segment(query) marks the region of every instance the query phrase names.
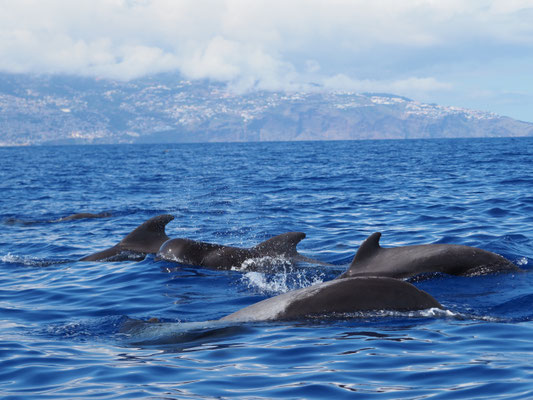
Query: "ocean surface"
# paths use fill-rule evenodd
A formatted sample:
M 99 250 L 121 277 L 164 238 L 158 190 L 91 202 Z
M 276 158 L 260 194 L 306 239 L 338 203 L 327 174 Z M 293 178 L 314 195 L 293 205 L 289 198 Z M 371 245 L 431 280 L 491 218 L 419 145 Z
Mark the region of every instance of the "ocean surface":
M 0 397 L 4 399 L 160 399 L 261 398 L 498 399 L 533 399 L 533 138 L 526 139 L 429 140 L 231 144 L 190 144 L 0 148 Z M 253 303 L 287 291 L 332 279 L 346 270 L 361 242 L 376 230 L 382 232 L 382 247 L 432 243 L 451 243 L 475 246 L 498 253 L 516 263 L 524 272 L 468 277 L 440 275 L 411 280 L 416 286 L 430 293 L 447 308 L 448 312 L 363 313 L 343 318 L 315 318 L 289 322 L 219 324 L 211 322 Z M 154 260 L 152 255 L 139 262 L 80 262 L 81 257 L 114 245 L 146 219 L 168 212 L 176 217 L 167 227 L 167 235 L 248 248 L 283 231 L 304 231 L 308 236 L 297 246 L 301 254 L 330 263 L 335 267 L 282 262 L 269 272 L 209 270 Z M 79 212 L 110 212 L 107 218 L 57 221 L 61 218 Z M 160 324 L 146 324 L 147 329 L 123 329 L 133 319 L 147 320 L 158 317 Z

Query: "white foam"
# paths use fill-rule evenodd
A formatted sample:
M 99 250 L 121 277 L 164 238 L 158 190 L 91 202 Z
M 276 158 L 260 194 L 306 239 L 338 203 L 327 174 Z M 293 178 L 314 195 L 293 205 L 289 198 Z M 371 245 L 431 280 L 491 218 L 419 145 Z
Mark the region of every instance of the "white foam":
M 20 257 L 15 255 L 13 255 L 10 253 L 9 253 L 5 255 L 1 257 L 0 256 L 0 261 L 7 263 L 16 263 L 20 262 Z
M 8 263 L 13 264 L 19 264 L 27 266 L 36 267 L 45 267 L 56 264 L 60 264 L 68 262 L 68 260 L 48 260 L 40 258 L 29 256 L 22 256 L 16 255 L 9 253 L 0 257 L 0 262 Z
M 160 257 L 162 260 L 174 262 L 182 264 L 187 264 L 184 259 L 182 259 L 178 257 L 173 254 L 165 254 L 164 257 L 162 255 L 158 253 L 157 255 L 156 253 L 156 257 Z
M 0 261 L 6 263 L 21 264 L 29 266 L 38 266 L 44 263 L 44 260 L 33 257 L 27 256 L 20 256 L 9 253 L 1 257 L 0 256 Z
M 431 309 L 422 310 L 417 313 L 422 317 L 456 317 L 460 314 L 458 314 L 446 309 L 434 308 L 429 308 Z
M 528 259 L 525 257 L 523 257 L 519 259 L 516 262 L 517 266 L 521 266 L 520 267 L 528 265 Z
M 344 313 L 333 313 L 337 317 L 341 316 L 344 318 L 375 318 L 373 317 L 381 318 L 385 317 L 400 318 L 457 318 L 461 319 L 465 316 L 459 313 L 455 313 L 447 309 L 433 308 L 428 309 L 409 311 L 381 310 L 369 311 L 360 311 Z M 328 315 L 321 315 L 314 318 L 321 318 L 328 317 Z
M 431 308 L 430 309 L 411 311 L 398 311 L 386 310 L 370 312 L 360 312 L 355 316 L 366 317 L 390 317 L 399 318 L 403 317 L 412 318 L 449 318 L 457 320 L 475 320 L 489 322 L 501 322 L 503 319 L 489 316 L 481 316 L 459 313 L 461 312 L 454 312 L 447 309 Z M 350 315 L 354 315 L 351 312 Z

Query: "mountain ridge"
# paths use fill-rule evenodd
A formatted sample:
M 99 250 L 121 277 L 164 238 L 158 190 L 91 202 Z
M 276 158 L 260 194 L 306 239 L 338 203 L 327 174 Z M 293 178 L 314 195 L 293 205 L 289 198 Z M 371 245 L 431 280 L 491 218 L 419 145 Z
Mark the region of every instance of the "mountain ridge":
M 63 144 L 92 144 L 178 142 L 225 142 L 384 139 L 533 136 L 533 123 L 521 121 L 487 112 L 422 103 L 395 94 L 315 91 L 302 92 L 258 91 L 234 93 L 224 83 L 208 81 L 190 81 L 167 74 L 125 82 L 72 76 L 42 76 L 0 73 L 0 146 Z

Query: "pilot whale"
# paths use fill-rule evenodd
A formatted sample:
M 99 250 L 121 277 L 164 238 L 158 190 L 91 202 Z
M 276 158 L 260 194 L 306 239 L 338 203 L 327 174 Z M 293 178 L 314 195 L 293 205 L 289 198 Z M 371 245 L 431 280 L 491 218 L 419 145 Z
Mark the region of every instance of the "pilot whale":
M 219 269 L 230 269 L 235 267 L 240 268 L 245 260 L 258 259 L 266 257 L 281 257 L 296 261 L 301 261 L 323 265 L 331 265 L 326 263 L 303 256 L 298 253 L 296 249 L 297 244 L 307 236 L 302 232 L 288 232 L 271 238 L 249 249 L 196 241 L 190 239 L 178 238 L 169 240 L 163 244 L 157 253 L 156 258 L 161 260 L 177 262 L 184 264 Z
M 381 277 L 361 277 L 334 280 L 291 291 L 259 302 L 251 305 L 220 319 L 220 321 L 250 321 L 299 319 L 311 316 L 329 316 L 333 313 L 344 313 L 381 310 L 404 311 L 422 310 L 433 308 L 443 309 L 442 305 L 430 295 L 407 282 L 393 278 Z
M 165 232 L 165 228 L 168 223 L 174 219 L 173 215 L 164 214 L 152 218 L 146 221 L 135 229 L 114 246 L 105 250 L 84 257 L 79 261 L 98 261 L 102 260 L 111 261 L 134 260 L 142 260 L 148 254 L 153 254 L 157 253 L 163 243 L 170 239 Z
M 184 334 L 183 329 L 202 327 L 220 324 L 280 320 L 300 320 L 311 317 L 331 318 L 340 317 L 344 314 L 363 312 L 382 311 L 397 311 L 401 312 L 431 309 L 445 309 L 438 301 L 426 292 L 405 281 L 386 277 L 359 277 L 334 280 L 316 284 L 306 288 L 294 290 L 260 301 L 217 320 L 189 323 L 174 323 L 162 322 L 157 318 L 152 318 L 147 321 L 128 318 L 120 325 L 120 332 L 129 334 L 137 339 L 144 337 L 146 343 L 168 343 L 176 339 L 176 333 Z
M 70 221 L 85 219 L 106 218 L 111 216 L 111 213 L 107 212 L 93 213 L 77 213 L 56 219 L 50 220 L 28 220 L 16 218 L 6 218 L 3 222 L 8 225 L 14 225 L 18 224 L 25 225 L 33 225 L 63 222 Z
M 519 271 L 519 268 L 510 261 L 499 255 L 482 249 L 462 245 L 442 244 L 434 244 L 416 245 L 392 248 L 382 248 L 379 243 L 381 233 L 377 232 L 369 236 L 360 246 L 348 270 L 338 278 L 365 276 L 384 276 L 398 278 L 406 278 L 425 273 L 439 272 L 454 275 L 474 275 L 485 274 L 500 271 Z
M 57 222 L 69 221 L 82 219 L 86 219 L 105 218 L 109 217 L 112 215 L 108 212 L 101 212 L 96 214 L 94 213 L 78 213 L 69 215 L 58 219 Z

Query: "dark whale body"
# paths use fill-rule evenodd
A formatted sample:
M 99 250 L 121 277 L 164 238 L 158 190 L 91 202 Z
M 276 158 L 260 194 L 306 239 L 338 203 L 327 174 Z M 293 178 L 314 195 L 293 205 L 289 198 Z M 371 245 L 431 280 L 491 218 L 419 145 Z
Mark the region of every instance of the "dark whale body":
M 334 318 L 351 313 L 377 311 L 413 311 L 431 309 L 443 309 L 442 305 L 430 295 L 407 282 L 393 278 L 381 277 L 359 277 L 333 280 L 305 288 L 291 291 L 256 303 L 235 312 L 215 321 L 209 321 L 201 323 L 202 328 L 208 323 L 213 324 L 281 320 L 300 320 L 312 317 Z M 173 340 L 176 332 L 188 328 L 184 323 L 164 323 L 155 318 L 145 321 L 127 318 L 120 326 L 120 331 L 134 336 L 149 337 L 144 343 L 167 343 Z M 199 323 L 189 323 L 190 327 L 197 328 Z
M 491 273 L 499 271 L 519 271 L 518 267 L 500 255 L 482 249 L 461 245 L 439 244 L 416 245 L 392 248 L 383 248 L 378 244 L 382 233 L 376 232 L 368 237 L 361 245 L 354 258 L 349 268 L 340 278 L 364 276 L 384 276 L 398 278 L 405 278 L 415 276 L 420 274 L 437 272 L 453 275 L 477 275 Z
M 338 314 L 375 311 L 415 311 L 435 308 L 440 309 L 444 308 L 434 297 L 405 281 L 389 277 L 364 276 L 356 277 L 345 277 L 349 271 L 337 279 L 292 291 L 258 302 L 212 322 L 232 323 L 237 322 L 280 320 L 296 320 L 311 317 L 334 317 Z M 250 258 L 262 257 L 266 255 L 275 256 L 280 254 L 298 256 L 296 246 L 306 235 L 300 232 L 290 232 L 272 238 L 250 249 L 244 249 L 194 241 L 187 239 L 172 239 L 162 245 L 157 257 L 188 264 L 219 268 L 231 268 Z M 156 319 L 146 322 L 135 320 L 128 320 L 123 327 L 124 331 L 138 331 L 139 329 L 155 327 L 153 332 L 159 332 L 163 324 Z M 173 332 L 171 325 L 169 333 Z
M 20 224 L 25 225 L 34 225 L 48 223 L 53 223 L 71 221 L 76 220 L 85 219 L 106 218 L 111 216 L 111 213 L 106 212 L 96 213 L 78 213 L 69 215 L 58 219 L 50 220 L 27 220 L 15 218 L 8 218 L 3 221 L 5 224 L 10 225 Z
M 282 257 L 287 259 L 325 265 L 330 265 L 325 263 L 305 257 L 299 254 L 296 249 L 297 244 L 306 236 L 304 232 L 289 232 L 271 238 L 261 243 L 254 247 L 248 249 L 196 241 L 188 239 L 179 238 L 169 240 L 162 245 L 155 258 L 169 261 L 178 262 L 183 264 L 220 269 L 224 269 L 239 268 L 247 260 L 259 259 L 265 257 Z
M 333 313 L 345 313 L 383 310 L 404 311 L 422 310 L 433 308 L 443 309 L 442 305 L 430 295 L 407 282 L 391 278 L 379 277 L 361 277 L 340 279 L 326 282 L 301 289 L 292 291 L 261 301 L 220 319 L 220 321 L 233 321 L 237 322 L 271 320 L 289 320 L 300 319 L 311 316 L 329 316 Z
M 142 260 L 148 254 L 153 254 L 157 253 L 162 244 L 170 239 L 165 232 L 165 228 L 168 223 L 174 219 L 173 215 L 163 214 L 152 218 L 146 221 L 130 233 L 121 241 L 116 245 L 107 249 L 82 258 L 80 261 L 98 261 L 102 260 L 111 261 L 136 260 Z
M 112 215 L 110 213 L 106 212 L 96 213 L 98 214 L 90 213 L 78 213 L 63 217 L 57 220 L 57 222 L 69 221 L 83 219 L 87 219 L 104 218 L 109 217 Z

